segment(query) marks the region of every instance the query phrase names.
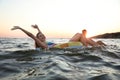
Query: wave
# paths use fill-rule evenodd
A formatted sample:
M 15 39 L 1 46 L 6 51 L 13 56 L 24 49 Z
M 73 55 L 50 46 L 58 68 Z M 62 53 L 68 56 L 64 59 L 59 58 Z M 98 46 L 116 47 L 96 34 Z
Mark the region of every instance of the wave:
M 8 54 L 1 54 L 0 57 L 0 77 L 2 80 L 6 79 L 7 80 L 11 80 L 15 79 L 22 80 L 61 80 L 119 80 L 120 72 L 120 60 L 119 51 L 118 53 L 116 52 L 109 51 L 108 48 L 88 48 L 84 49 L 51 49 L 47 51 L 36 51 L 32 49 L 28 50 L 25 50 L 9 51 L 3 53 L 10 53 Z
M 119 80 L 119 76 L 118 78 L 119 75 L 115 74 L 101 74 L 103 75 L 96 76 L 89 79 L 87 80 Z

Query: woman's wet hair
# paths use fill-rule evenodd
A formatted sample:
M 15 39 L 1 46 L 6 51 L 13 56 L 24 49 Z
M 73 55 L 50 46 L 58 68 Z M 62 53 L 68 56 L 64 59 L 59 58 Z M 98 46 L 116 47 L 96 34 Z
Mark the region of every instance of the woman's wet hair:
M 36 36 L 38 38 L 40 33 L 37 33 Z

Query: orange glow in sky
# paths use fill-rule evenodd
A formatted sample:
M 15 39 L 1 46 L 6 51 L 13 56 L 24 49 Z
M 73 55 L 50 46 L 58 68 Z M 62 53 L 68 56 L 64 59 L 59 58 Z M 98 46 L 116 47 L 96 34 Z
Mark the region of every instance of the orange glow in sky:
M 120 0 L 0 0 L 0 37 L 27 37 L 23 32 L 19 30 L 13 31 L 10 30 L 12 27 L 17 25 L 29 31 L 35 35 L 37 32 L 38 31 L 32 28 L 31 27 L 32 24 L 37 24 L 43 33 L 49 38 L 68 38 L 72 37 L 75 33 L 80 32 L 81 34 L 82 29 L 87 29 L 88 33 L 87 35 L 88 37 L 93 36 L 100 34 L 108 33 L 113 32 L 120 32 Z

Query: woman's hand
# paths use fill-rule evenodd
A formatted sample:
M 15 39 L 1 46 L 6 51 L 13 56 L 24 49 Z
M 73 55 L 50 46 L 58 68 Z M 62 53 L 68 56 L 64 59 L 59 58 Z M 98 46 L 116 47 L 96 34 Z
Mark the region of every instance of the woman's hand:
M 38 27 L 35 23 L 35 25 L 31 25 L 32 27 L 38 29 Z
M 11 30 L 22 29 L 18 26 L 13 26 L 13 28 L 11 28 Z

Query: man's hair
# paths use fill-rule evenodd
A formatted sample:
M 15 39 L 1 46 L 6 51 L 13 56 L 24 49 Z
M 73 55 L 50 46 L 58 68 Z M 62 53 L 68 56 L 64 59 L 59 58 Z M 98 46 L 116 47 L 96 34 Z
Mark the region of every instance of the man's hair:
M 84 29 L 83 28 L 82 32 L 86 32 L 88 30 Z

